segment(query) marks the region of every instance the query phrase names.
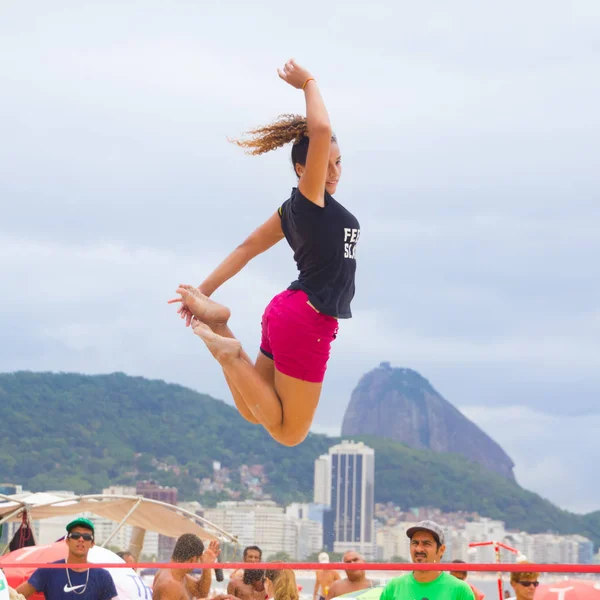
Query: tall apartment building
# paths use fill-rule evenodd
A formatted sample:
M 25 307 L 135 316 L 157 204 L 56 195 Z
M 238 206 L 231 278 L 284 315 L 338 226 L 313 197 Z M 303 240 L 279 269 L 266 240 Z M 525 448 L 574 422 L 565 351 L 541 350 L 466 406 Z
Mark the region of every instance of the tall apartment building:
M 345 441 L 330 448 L 327 455 L 319 457 L 315 462 L 315 501 L 329 502 L 330 512 L 324 516 L 323 531 L 325 546 L 330 550 L 341 552 L 348 550 L 360 551 L 366 558 L 375 558 L 377 553 L 374 521 L 374 450 L 361 442 Z M 329 492 L 325 491 L 328 484 Z

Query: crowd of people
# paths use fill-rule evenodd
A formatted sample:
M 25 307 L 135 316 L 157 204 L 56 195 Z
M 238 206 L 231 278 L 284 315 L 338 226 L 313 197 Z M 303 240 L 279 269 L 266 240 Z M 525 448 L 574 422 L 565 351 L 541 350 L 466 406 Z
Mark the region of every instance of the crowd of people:
M 344 578 L 336 570 L 324 567 L 330 562 L 329 554 L 322 552 L 317 559 L 323 568 L 316 571 L 313 600 L 330 600 L 376 587 L 380 590 L 379 600 L 484 600 L 484 594 L 467 581 L 467 571 L 458 567 L 465 561 L 455 560 L 456 570 L 416 570 L 392 579 L 383 587 L 368 578 L 364 569 L 355 567 L 346 569 Z M 26 600 L 36 593 L 42 593 L 46 600 L 100 600 L 111 600 L 119 597 L 110 572 L 102 568 L 87 568 L 88 554 L 95 542 L 94 524 L 88 518 L 77 518 L 66 526 L 66 557 L 55 564 L 83 565 L 60 568 L 39 568 L 15 590 L 11 589 L 11 600 Z M 217 564 L 220 549 L 218 541 L 211 541 L 206 548 L 204 542 L 196 535 L 188 533 L 177 538 L 170 563 L 183 565 L 158 570 L 154 578 L 152 589 L 152 600 L 192 600 L 209 598 L 211 591 L 213 569 L 203 569 L 200 575 L 189 564 Z M 212 600 L 299 600 L 299 589 L 293 569 L 260 569 L 246 568 L 232 572 L 227 587 L 227 593 L 214 596 Z M 407 530 L 412 562 L 416 564 L 430 564 L 441 563 L 446 549 L 443 529 L 435 522 L 428 520 L 421 522 Z M 533 600 L 539 581 L 539 573 L 524 571 L 511 573 L 510 581 L 515 600 Z M 262 550 L 253 544 L 244 549 L 243 562 L 250 565 L 263 562 Z M 365 563 L 364 557 L 353 549 L 343 553 L 342 562 L 351 566 Z M 130 552 L 123 552 L 118 554 L 124 562 L 135 564 L 136 558 Z

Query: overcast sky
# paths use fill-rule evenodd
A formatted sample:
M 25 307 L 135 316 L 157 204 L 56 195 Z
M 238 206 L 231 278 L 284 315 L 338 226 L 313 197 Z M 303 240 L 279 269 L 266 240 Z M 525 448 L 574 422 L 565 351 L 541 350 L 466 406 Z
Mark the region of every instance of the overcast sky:
M 180 282 L 199 283 L 223 257 L 277 209 L 295 183 L 287 149 L 261 157 L 248 157 L 226 140 L 286 112 L 304 112 L 303 95 L 278 79 L 275 70 L 292 56 L 312 71 L 323 92 L 341 148 L 345 170 L 336 196 L 361 220 L 354 319 L 343 323 L 334 349 L 314 430 L 336 433 L 358 376 L 384 361 L 418 370 L 438 391 L 495 438 L 514 459 L 519 483 L 574 511 L 600 509 L 599 444 L 592 439 L 600 424 L 600 110 L 600 5 L 597 1 L 417 2 L 188 2 L 4 2 L 0 7 L 0 279 L 2 286 L 0 372 L 21 369 L 128 373 L 180 383 L 230 401 L 220 370 L 198 339 L 183 328 L 166 302 Z M 271 297 L 296 277 L 291 251 L 284 241 L 216 293 L 215 298 L 232 306 L 232 327 L 251 354 L 257 353 L 261 313 Z

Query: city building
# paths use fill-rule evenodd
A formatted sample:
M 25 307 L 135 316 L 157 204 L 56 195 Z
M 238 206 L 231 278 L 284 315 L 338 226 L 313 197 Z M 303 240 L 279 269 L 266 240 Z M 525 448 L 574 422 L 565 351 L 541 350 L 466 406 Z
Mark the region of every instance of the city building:
M 142 496 L 147 499 L 156 500 L 173 505 L 177 505 L 177 488 L 162 486 L 153 481 L 138 481 L 136 484 L 136 495 Z M 157 536 L 156 553 L 150 551 L 154 549 L 154 537 L 147 532 L 145 537 L 148 537 L 148 547 L 145 540 L 143 550 L 143 554 L 151 556 L 157 556 L 159 561 L 169 561 L 177 539 L 158 534 Z
M 343 552 L 347 550 L 355 550 L 362 553 L 367 558 L 374 558 L 378 555 L 374 523 L 374 450 L 361 442 L 343 441 L 329 449 L 328 455 L 319 457 L 315 462 L 315 486 L 314 495 L 315 501 L 326 504 L 328 500 L 331 512 L 324 514 L 323 527 L 324 546 L 328 549 L 337 552 Z M 329 484 L 329 494 L 325 491 Z
M 319 552 L 323 549 L 323 514 L 325 507 L 323 505 L 294 503 L 286 507 L 285 511 L 286 515 L 293 517 L 296 521 L 297 533 L 297 544 L 294 556 L 299 560 L 303 560 L 312 554 Z
M 299 519 L 291 514 L 285 514 L 284 508 L 277 505 L 272 501 L 227 501 L 218 503 L 216 508 L 209 508 L 204 510 L 204 517 L 215 525 L 237 536 L 241 547 L 257 544 L 262 550 L 264 560 L 279 552 L 284 552 L 293 558 L 297 558 L 299 529 L 306 531 L 306 536 L 314 535 L 314 526 L 306 524 L 301 529 L 299 525 Z
M 321 456 L 315 460 L 314 471 L 314 495 L 313 499 L 315 504 L 319 504 L 327 506 L 331 506 L 331 455 L 327 454 Z

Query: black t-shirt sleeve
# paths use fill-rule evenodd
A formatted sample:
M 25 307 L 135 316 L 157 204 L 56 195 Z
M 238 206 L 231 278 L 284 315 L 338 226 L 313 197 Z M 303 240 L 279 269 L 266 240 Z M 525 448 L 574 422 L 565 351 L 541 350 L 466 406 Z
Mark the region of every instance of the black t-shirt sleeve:
M 282 204 L 278 209 L 279 216 L 283 219 L 284 215 L 289 219 L 293 219 L 304 216 L 313 217 L 320 214 L 324 208 L 307 199 L 297 188 L 293 189 L 291 197 Z
M 282 227 L 286 235 L 299 235 L 301 238 L 312 237 L 316 234 L 315 228 L 323 221 L 323 208 L 308 200 L 296 187 L 292 193 L 291 197 L 282 204 L 278 211 L 282 221 Z
M 290 199 L 291 207 L 294 214 L 308 214 L 312 215 L 321 213 L 324 208 L 316 204 L 304 196 L 298 188 L 296 188 Z

